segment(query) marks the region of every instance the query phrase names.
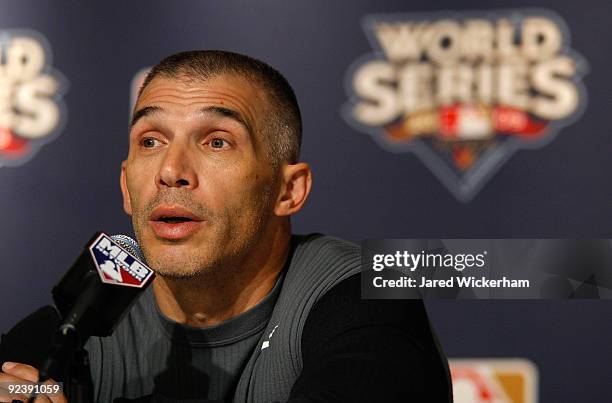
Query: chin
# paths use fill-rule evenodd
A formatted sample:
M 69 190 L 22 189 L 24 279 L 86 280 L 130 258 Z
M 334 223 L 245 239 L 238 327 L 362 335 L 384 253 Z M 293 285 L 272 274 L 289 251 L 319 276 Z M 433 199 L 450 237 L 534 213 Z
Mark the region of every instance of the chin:
M 196 271 L 196 272 L 177 271 L 167 270 L 157 270 L 156 273 L 157 276 L 169 280 L 190 280 L 199 277 L 202 273 Z
M 150 260 L 147 259 L 151 267 L 158 275 L 168 279 L 189 279 L 199 277 L 214 272 L 213 266 L 208 262 L 204 262 L 192 253 L 182 253 L 175 251 L 178 253 L 167 252 L 162 249 L 159 253 L 153 253 Z

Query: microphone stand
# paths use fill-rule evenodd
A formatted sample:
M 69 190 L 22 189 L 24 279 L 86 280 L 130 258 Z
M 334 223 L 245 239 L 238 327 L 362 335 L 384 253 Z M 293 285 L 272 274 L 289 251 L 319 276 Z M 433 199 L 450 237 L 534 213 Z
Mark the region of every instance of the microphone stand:
M 39 372 L 39 384 L 47 381 L 55 371 L 56 367 L 61 364 L 64 377 L 64 393 L 70 403 L 92 403 L 92 392 L 88 353 L 83 348 L 86 338 L 79 337 L 77 330 L 81 318 L 96 299 L 99 293 L 99 288 L 95 273 L 90 273 L 84 278 L 85 289 L 74 304 L 63 322 L 58 329 L 54 338 L 53 349 L 41 366 Z M 34 403 L 38 393 L 34 392 L 29 399 L 29 403 Z

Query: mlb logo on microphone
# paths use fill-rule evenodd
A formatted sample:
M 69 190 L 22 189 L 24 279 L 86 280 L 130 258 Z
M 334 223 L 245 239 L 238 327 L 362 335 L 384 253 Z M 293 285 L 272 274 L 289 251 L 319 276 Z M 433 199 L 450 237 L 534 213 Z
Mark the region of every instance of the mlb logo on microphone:
M 482 358 L 478 359 L 449 359 L 453 388 L 454 403 L 538 403 L 538 372 L 536 367 L 531 361 L 522 358 L 492 359 Z
M 109 284 L 133 287 L 142 288 L 153 274 L 153 271 L 135 257 L 123 249 L 106 234 L 101 234 L 93 243 L 89 248 L 102 282 Z

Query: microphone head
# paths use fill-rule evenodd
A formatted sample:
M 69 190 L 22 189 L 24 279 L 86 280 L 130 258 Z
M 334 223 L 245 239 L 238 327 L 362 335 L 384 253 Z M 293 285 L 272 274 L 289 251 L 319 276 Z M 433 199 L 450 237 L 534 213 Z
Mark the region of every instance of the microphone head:
M 52 290 L 53 297 L 63 321 L 78 321 L 79 335 L 83 341 L 89 336 L 106 336 L 110 334 L 144 289 L 150 285 L 154 277 L 154 273 L 143 261 L 142 254 L 137 242 L 125 235 L 115 235 L 111 237 L 99 231 L 87 244 L 77 259 Z
M 110 236 L 114 241 L 122 247 L 140 260 L 145 261 L 144 257 L 140 248 L 137 242 L 129 236 L 121 234 L 117 234 Z

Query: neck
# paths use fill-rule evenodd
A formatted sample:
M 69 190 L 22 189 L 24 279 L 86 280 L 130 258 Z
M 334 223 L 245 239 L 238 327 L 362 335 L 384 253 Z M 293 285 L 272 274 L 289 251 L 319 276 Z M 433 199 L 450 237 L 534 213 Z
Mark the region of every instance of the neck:
M 280 274 L 289 251 L 290 229 L 288 223 L 282 225 L 270 235 L 265 234 L 246 256 L 228 267 L 221 267 L 196 277 L 187 279 L 180 279 L 157 276 L 153 284 L 153 291 L 161 312 L 169 318 L 179 323 L 199 327 L 216 325 L 243 313 L 256 305 L 270 293 Z

